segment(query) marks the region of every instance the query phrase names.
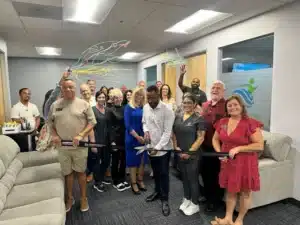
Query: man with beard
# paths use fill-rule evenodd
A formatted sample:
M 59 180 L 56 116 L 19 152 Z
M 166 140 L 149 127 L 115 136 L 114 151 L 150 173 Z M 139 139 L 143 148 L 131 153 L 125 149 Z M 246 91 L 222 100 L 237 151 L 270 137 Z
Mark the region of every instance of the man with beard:
M 178 84 L 183 93 L 189 92 L 195 95 L 197 103 L 198 104 L 201 106 L 202 104 L 203 103 L 207 101 L 207 97 L 204 91 L 203 91 L 199 88 L 200 86 L 200 80 L 197 78 L 193 78 L 191 83 L 191 87 L 184 86 L 183 83 L 184 76 L 186 72 L 185 64 L 180 67 L 180 76 L 178 82 Z
M 147 96 L 148 104 L 145 105 L 143 109 L 143 121 L 144 138 L 146 142 L 150 143 L 153 148 L 153 150 L 149 152 L 151 164 L 153 171 L 155 185 L 155 189 L 153 193 L 145 199 L 148 203 L 159 199 L 162 201 L 162 212 L 164 216 L 168 216 L 170 214 L 170 210 L 168 202 L 169 188 L 169 165 L 170 155 L 171 151 L 166 151 L 172 149 L 173 145 L 171 139 L 170 139 L 175 118 L 173 110 L 166 104 L 160 100 L 160 93 L 158 87 L 154 85 L 147 88 Z M 167 150 L 165 151 L 156 151 L 158 150 Z

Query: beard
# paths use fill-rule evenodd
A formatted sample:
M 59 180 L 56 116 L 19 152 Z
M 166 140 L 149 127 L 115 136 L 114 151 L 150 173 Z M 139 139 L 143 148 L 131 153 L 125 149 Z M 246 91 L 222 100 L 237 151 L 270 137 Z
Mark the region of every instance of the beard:
M 191 88 L 194 90 L 199 89 L 199 85 L 191 85 Z

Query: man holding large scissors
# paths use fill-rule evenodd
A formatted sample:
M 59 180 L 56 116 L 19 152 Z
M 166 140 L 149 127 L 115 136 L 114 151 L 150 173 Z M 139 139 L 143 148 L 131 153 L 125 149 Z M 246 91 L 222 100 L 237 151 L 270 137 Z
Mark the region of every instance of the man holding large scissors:
M 58 100 L 52 104 L 48 118 L 49 129 L 50 128 L 52 132 L 52 142 L 57 148 L 59 155 L 59 160 L 62 168 L 62 172 L 65 177 L 66 183 L 66 211 L 69 212 L 74 202 L 72 193 L 74 177 L 74 173 L 77 172 L 81 195 L 81 203 L 80 210 L 83 212 L 87 211 L 89 207 L 86 195 L 86 173 L 85 173 L 87 161 L 88 149 L 85 147 L 78 147 L 80 141 L 87 141 L 87 136 L 93 128 L 96 123 L 96 120 L 93 112 L 88 102 L 78 98 L 75 95 L 76 86 L 74 81 L 70 79 L 67 79 L 62 82 L 62 88 L 63 98 Z M 73 142 L 73 146 L 64 147 L 60 145 L 62 140 L 69 140 Z
M 150 155 L 151 165 L 153 172 L 155 184 L 155 189 L 154 193 L 147 197 L 145 201 L 149 202 L 159 199 L 162 201 L 162 212 L 164 216 L 168 216 L 170 214 L 170 210 L 168 202 L 169 186 L 169 169 L 170 151 L 173 147 L 171 139 L 170 139 L 175 116 L 171 108 L 161 101 L 160 102 L 160 98 L 159 89 L 154 85 L 147 88 L 147 96 L 148 104 L 145 105 L 143 109 L 143 128 L 145 135 L 144 140 L 150 144 L 152 148 L 149 152 Z

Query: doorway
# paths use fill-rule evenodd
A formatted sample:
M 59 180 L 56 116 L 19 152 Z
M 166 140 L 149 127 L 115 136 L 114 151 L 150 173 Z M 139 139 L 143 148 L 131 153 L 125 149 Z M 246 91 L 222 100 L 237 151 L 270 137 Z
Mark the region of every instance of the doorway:
M 147 68 L 146 69 L 146 83 L 147 87 L 152 86 L 150 85 L 155 85 L 157 80 L 157 66 L 152 66 Z
M 0 51 L 0 125 L 4 125 L 3 124 L 5 121 L 5 106 L 4 91 L 6 90 L 4 86 L 4 81 L 3 77 L 5 76 L 5 66 L 4 53 Z

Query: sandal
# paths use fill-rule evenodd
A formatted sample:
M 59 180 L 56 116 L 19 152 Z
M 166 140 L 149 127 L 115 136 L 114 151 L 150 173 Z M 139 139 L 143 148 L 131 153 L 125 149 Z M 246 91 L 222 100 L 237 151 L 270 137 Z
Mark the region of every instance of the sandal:
M 147 190 L 143 182 L 143 180 L 138 180 L 137 184 L 139 189 L 142 191 L 145 191 L 143 192 L 147 191 Z M 142 184 L 144 185 L 141 185 Z
M 137 183 L 131 183 L 131 187 L 132 191 L 135 195 L 140 195 L 141 193 L 138 187 Z M 138 190 L 136 191 L 133 187 L 133 185 L 137 185 Z
M 216 217 L 215 218 L 215 222 L 217 222 L 217 225 L 233 225 L 233 222 L 230 222 L 224 218 L 223 219 Z

